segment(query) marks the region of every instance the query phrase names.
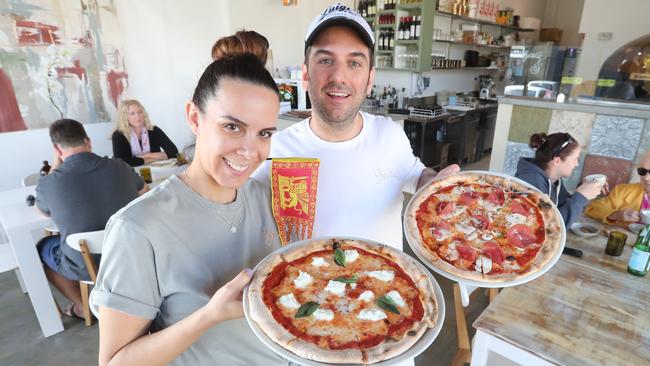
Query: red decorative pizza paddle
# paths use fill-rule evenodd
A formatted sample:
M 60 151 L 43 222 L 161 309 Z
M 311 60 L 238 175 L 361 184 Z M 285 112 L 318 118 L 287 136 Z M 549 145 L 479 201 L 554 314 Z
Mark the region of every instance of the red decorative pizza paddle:
M 272 203 L 272 211 L 277 224 L 280 238 L 283 246 L 291 241 L 309 239 L 311 238 L 315 215 L 319 164 L 319 159 L 289 158 L 273 158 L 271 169 Z

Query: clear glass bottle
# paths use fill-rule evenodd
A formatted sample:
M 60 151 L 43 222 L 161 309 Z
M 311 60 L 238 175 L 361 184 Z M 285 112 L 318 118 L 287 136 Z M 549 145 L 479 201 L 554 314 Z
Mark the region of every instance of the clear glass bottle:
M 645 276 L 650 268 L 650 225 L 648 225 L 640 232 L 628 263 L 627 271 L 631 274 L 642 277 Z

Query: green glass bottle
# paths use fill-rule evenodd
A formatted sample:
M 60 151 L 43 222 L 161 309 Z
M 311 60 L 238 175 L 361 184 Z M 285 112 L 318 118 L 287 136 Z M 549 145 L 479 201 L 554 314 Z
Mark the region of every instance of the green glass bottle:
M 648 273 L 650 266 L 650 225 L 647 225 L 639 234 L 628 264 L 628 272 L 634 275 L 642 277 Z

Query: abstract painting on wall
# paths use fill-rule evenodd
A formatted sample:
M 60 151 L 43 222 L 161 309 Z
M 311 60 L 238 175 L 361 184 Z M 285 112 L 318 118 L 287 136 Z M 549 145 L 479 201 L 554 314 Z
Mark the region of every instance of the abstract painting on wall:
M 123 56 L 123 44 L 113 0 L 0 0 L 0 133 L 48 127 L 50 123 L 59 118 L 72 118 L 84 123 L 108 122 L 114 116 L 119 98 L 128 88 L 128 79 Z

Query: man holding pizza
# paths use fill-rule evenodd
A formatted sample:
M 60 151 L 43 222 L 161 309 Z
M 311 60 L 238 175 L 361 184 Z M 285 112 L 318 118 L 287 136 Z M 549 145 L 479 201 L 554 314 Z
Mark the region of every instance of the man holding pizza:
M 360 107 L 372 88 L 375 74 L 373 33 L 368 24 L 361 16 L 345 5 L 336 4 L 329 7 L 311 22 L 305 37 L 305 56 L 302 72 L 303 81 L 312 101 L 312 116 L 274 135 L 270 157 L 299 157 L 320 159 L 318 190 L 313 236 L 351 236 L 375 240 L 401 250 L 403 246 L 401 216 L 404 192 L 413 192 L 436 176 L 436 171 L 425 167 L 413 153 L 408 140 L 401 127 L 389 118 L 360 112 Z M 262 182 L 269 183 L 269 161 L 251 176 Z M 445 175 L 460 171 L 458 165 L 453 165 L 438 173 Z

